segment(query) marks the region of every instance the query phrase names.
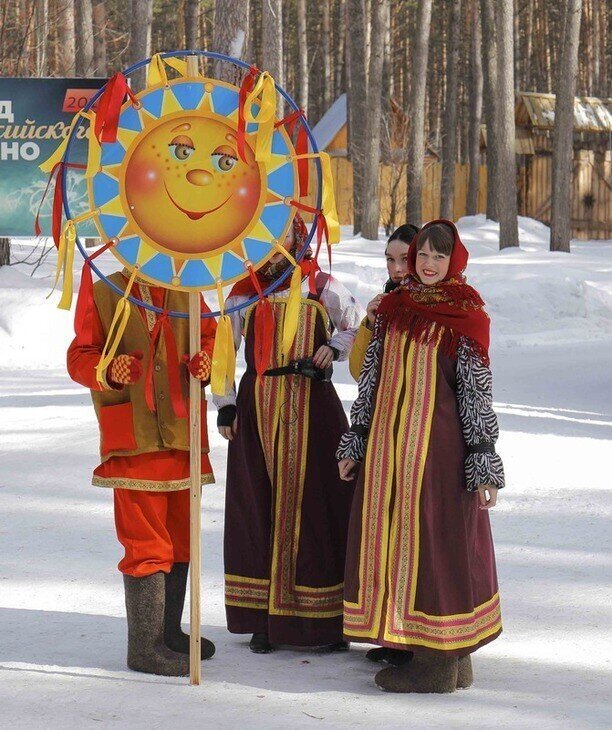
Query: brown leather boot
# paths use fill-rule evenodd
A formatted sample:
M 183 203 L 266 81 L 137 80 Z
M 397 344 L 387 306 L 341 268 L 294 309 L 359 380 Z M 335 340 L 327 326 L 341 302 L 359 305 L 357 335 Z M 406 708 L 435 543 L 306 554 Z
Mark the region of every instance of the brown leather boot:
M 167 647 L 176 652 L 189 654 L 189 635 L 182 632 L 181 622 L 184 606 L 189 563 L 174 563 L 170 573 L 165 574 L 165 597 L 164 620 L 164 641 Z M 209 639 L 201 637 L 201 660 L 211 659 L 215 652 L 215 646 Z
M 164 574 L 159 572 L 139 579 L 124 574 L 124 581 L 128 630 L 128 642 L 127 665 L 131 670 L 166 676 L 189 676 L 189 656 L 173 651 L 164 644 L 163 630 L 164 622 L 165 587 Z
M 457 657 L 447 657 L 443 655 L 415 655 L 410 662 L 398 667 L 392 667 L 379 671 L 374 678 L 378 687 L 387 692 L 404 693 L 450 693 L 455 691 L 457 684 L 458 662 Z
M 468 689 L 473 683 L 473 674 L 471 656 L 467 655 L 458 659 L 458 665 L 457 688 L 460 689 Z

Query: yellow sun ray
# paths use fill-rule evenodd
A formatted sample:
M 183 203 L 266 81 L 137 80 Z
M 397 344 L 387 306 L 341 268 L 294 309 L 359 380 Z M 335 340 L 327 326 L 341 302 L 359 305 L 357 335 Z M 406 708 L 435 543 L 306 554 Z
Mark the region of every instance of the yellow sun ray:
M 244 237 L 252 238 L 263 242 L 268 243 L 274 239 L 273 235 L 268 228 L 264 225 L 262 221 L 258 219 L 253 227 L 249 230 L 247 235 Z
M 208 84 L 205 84 L 205 92 L 197 108 L 199 111 L 210 112 L 214 112 L 212 96 L 208 88 Z
M 178 101 L 170 89 L 165 89 L 163 97 L 162 108 L 160 118 L 169 114 L 180 111 L 183 111 L 183 108 Z
M 119 128 L 117 132 L 117 138 L 123 147 L 127 150 L 134 140 L 140 133 L 136 131 Z
M 141 267 L 159 253 L 157 250 L 150 246 L 147 242 L 143 240 L 141 244 L 139 249 L 136 263 Z
M 221 271 L 223 255 L 219 253 L 219 255 L 208 258 L 204 260 L 205 265 L 207 266 L 214 280 L 218 279 L 221 275 Z
M 117 181 L 119 181 L 123 169 L 123 165 L 121 162 L 120 164 L 110 165 L 102 167 L 102 171 Z
M 103 214 L 113 215 L 125 217 L 120 197 L 117 196 L 106 203 L 100 207 L 100 213 Z

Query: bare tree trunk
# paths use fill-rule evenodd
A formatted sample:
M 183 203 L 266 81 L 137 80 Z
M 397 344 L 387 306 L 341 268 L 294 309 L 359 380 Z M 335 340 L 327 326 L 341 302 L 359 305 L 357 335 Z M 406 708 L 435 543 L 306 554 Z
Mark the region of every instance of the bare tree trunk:
M 153 4 L 153 0 L 132 0 L 132 6 L 130 40 L 129 55 L 131 64 L 147 58 L 151 55 L 151 39 Z M 145 88 L 146 81 L 146 73 L 145 69 L 140 69 L 131 76 L 133 89 L 138 92 Z
M 478 203 L 480 160 L 480 133 L 483 97 L 483 79 L 481 51 L 482 38 L 479 7 L 478 0 L 472 0 L 471 11 L 471 22 L 472 32 L 470 50 L 469 130 L 469 175 L 467 197 L 467 215 L 474 215 L 478 213 Z
M 366 17 L 364 0 L 348 0 L 347 7 L 347 29 L 348 37 L 347 48 L 350 60 L 349 69 L 349 86 L 348 109 L 349 131 L 349 153 L 352 164 L 353 184 L 353 225 L 355 234 L 362 230 L 363 211 L 364 169 L 363 163 L 365 150 L 367 103 L 367 70 L 364 51 L 366 34 Z
M 297 0 L 298 62 L 298 101 L 300 108 L 304 110 L 307 115 L 308 105 L 309 83 L 308 52 L 308 43 L 306 17 L 307 18 L 306 0 Z
M 268 71 L 280 86 L 284 86 L 283 65 L 283 38 L 282 15 L 282 0 L 263 0 L 262 9 L 262 32 L 263 54 L 263 70 Z
M 498 161 L 500 173 L 497 183 L 499 221 L 500 225 L 500 249 L 519 245 L 518 236 L 518 223 L 515 139 L 515 109 L 513 51 L 513 0 L 499 0 L 495 6 L 498 31 L 498 73 L 499 117 L 499 152 Z
M 107 76 L 107 54 L 106 37 L 107 15 L 106 11 L 105 0 L 94 0 L 93 9 L 93 21 L 94 31 L 93 42 L 94 58 L 93 62 L 94 66 L 94 74 L 97 76 Z
M 11 239 L 6 237 L 0 237 L 0 267 L 6 265 L 10 265 L 10 247 Z
M 34 11 L 34 7 L 28 7 L 28 0 L 19 0 L 19 21 L 20 27 L 23 31 L 22 43 L 20 55 L 17 60 L 16 69 L 17 75 L 20 75 L 20 69 L 23 68 L 23 75 L 26 76 L 30 75 L 30 32 L 32 24 L 32 18 Z
M 337 23 L 338 32 L 335 41 L 336 57 L 334 75 L 334 90 L 336 97 L 340 95 L 344 88 L 345 51 L 345 41 L 346 39 L 344 30 L 345 26 L 346 4 L 346 0 L 338 0 L 338 25 Z
M 45 76 L 48 72 L 48 66 L 47 62 L 48 56 L 48 50 L 47 46 L 49 33 L 48 14 L 48 0 L 39 0 L 36 6 L 36 72 L 39 77 Z
M 243 60 L 247 45 L 248 37 L 249 4 L 246 0 L 243 2 L 235 0 L 215 0 L 215 9 L 213 39 L 212 50 L 221 53 L 232 56 Z M 238 71 L 227 63 L 217 62 L 214 69 L 215 77 L 233 83 L 237 82 L 243 71 Z
M 379 178 L 381 138 L 381 91 L 384 55 L 384 44 L 385 28 L 388 23 L 389 13 L 388 0 L 372 0 L 372 27 L 370 45 L 370 59 L 368 75 L 367 111 L 366 122 L 366 143 L 364 165 L 364 189 L 362 234 L 366 239 L 377 240 L 380 214 Z
M 558 80 L 556 92 L 552 168 L 552 188 L 551 233 L 550 250 L 569 252 L 571 235 L 571 193 L 573 146 L 574 102 L 578 64 L 578 52 L 582 4 L 582 0 L 566 0 L 566 19 L 564 25 L 564 34 L 561 44 Z
M 199 50 L 199 0 L 186 0 L 185 5 L 185 45 L 187 50 Z
M 330 107 L 332 100 L 332 75 L 331 52 L 331 37 L 330 14 L 330 0 L 322 0 L 321 4 L 322 18 L 322 39 L 323 61 L 323 111 L 325 112 Z
M 420 226 L 422 219 L 422 201 L 423 169 L 425 149 L 425 136 L 424 132 L 425 116 L 425 103 L 429 42 L 432 8 L 433 0 L 418 0 L 416 26 L 411 55 L 411 88 L 409 98 L 409 107 L 407 111 L 409 119 L 409 130 L 407 156 L 407 201 L 406 214 L 407 222 Z
M 533 4 L 534 0 L 528 0 L 527 17 L 527 24 L 525 33 L 526 39 L 525 62 L 525 91 L 531 91 L 532 75 L 531 70 L 533 61 L 532 56 L 532 52 L 533 46 L 532 42 L 533 28 Z
M 514 79 L 515 91 L 518 91 L 520 87 L 520 63 L 521 59 L 520 48 L 520 37 L 519 4 L 519 0 L 513 0 L 513 6 L 512 10 L 513 20 L 513 55 L 512 53 L 513 63 Z
M 58 59 L 58 71 L 60 75 L 69 77 L 75 75 L 75 28 L 73 4 L 71 0 L 60 0 L 61 3 L 58 8 L 57 17 L 58 40 L 60 47 L 60 51 Z
M 592 20 L 593 24 L 592 28 L 593 44 L 593 86 L 590 93 L 594 96 L 600 96 L 600 70 L 601 62 L 600 43 L 601 39 L 600 18 L 600 13 L 599 0 L 592 0 Z
M 457 152 L 457 109 L 459 49 L 459 41 L 461 33 L 461 0 L 453 0 L 451 23 L 447 37 L 451 40 L 448 44 L 446 70 L 446 93 L 443 116 L 443 127 L 441 197 L 441 203 L 440 214 L 442 218 L 452 219 L 454 211 L 454 189 L 455 167 Z
M 76 67 L 77 75 L 85 77 L 93 73 L 94 42 L 93 41 L 93 23 L 92 0 L 75 0 L 75 18 L 76 48 Z M 135 6 L 141 0 L 133 0 Z
M 486 217 L 497 222 L 499 216 L 497 201 L 497 192 L 499 184 L 498 141 L 499 119 L 499 104 L 497 92 L 498 84 L 498 43 L 493 0 L 481 0 L 482 43 L 484 88 L 483 94 L 486 123 L 487 149 L 487 190 Z

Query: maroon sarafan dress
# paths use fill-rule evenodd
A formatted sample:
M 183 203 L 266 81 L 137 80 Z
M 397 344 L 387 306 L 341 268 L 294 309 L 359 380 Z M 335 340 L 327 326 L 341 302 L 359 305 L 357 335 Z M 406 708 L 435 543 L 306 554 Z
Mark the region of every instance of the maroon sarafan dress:
M 462 274 L 469 255 L 456 234 L 448 275 L 444 281 L 432 286 L 422 284 L 415 274 L 416 240 L 409 249 L 409 279 L 382 301 L 359 380 L 359 393 L 351 412 L 352 427 L 341 440 L 336 458 L 351 458 L 361 463 L 350 520 L 344 599 L 344 632 L 347 639 L 418 652 L 437 651 L 462 656 L 497 637 L 502 629 L 494 552 L 488 512 L 479 509 L 478 484 L 504 485 L 503 466 L 493 447 L 499 431 L 492 408 L 490 371 L 488 365 L 489 321 L 478 293 L 466 284 Z
M 245 338 L 246 371 L 242 377 L 238 393 L 214 399 L 221 412 L 235 408 L 237 415 L 237 433 L 229 444 L 226 490 L 224 554 L 225 570 L 225 599 L 228 628 L 232 633 L 267 633 L 270 643 L 313 647 L 342 641 L 343 588 L 346 542 L 353 487 L 339 479 L 334 450 L 348 425 L 341 402 L 332 383 L 291 374 L 256 377 L 257 336 L 254 305 L 232 315 L 236 347 Z M 291 350 L 284 359 L 282 350 L 283 324 L 289 290 L 280 288 L 270 298 L 275 324 L 270 369 L 277 369 L 289 362 L 311 357 L 321 345 L 330 345 L 341 359 L 347 358 L 364 310 L 338 281 L 319 273 L 315 293 L 309 291 L 308 281 L 303 281 L 298 328 Z M 237 285 L 227 301 L 228 308 L 242 304 L 254 292 Z

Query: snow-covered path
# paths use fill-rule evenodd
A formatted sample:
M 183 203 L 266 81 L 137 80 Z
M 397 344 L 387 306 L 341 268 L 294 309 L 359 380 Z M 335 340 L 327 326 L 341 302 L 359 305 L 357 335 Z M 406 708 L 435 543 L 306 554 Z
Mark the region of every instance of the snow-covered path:
M 70 318 L 44 302 L 46 279 L 35 284 L 13 268 L 0 278 L 0 727 L 56 728 L 115 727 L 326 727 L 359 726 L 572 728 L 611 726 L 609 700 L 612 687 L 610 561 L 611 480 L 607 468 L 612 430 L 610 304 L 611 242 L 583 244 L 573 256 L 556 259 L 543 250 L 541 227 L 529 220 L 522 225 L 523 252 L 495 253 L 495 231 L 481 219 L 468 219 L 460 226 L 474 256 L 469 277 L 483 292 L 493 318 L 495 401 L 502 431 L 498 447 L 505 460 L 508 486 L 492 516 L 497 551 L 505 629 L 499 640 L 475 654 L 475 687 L 449 696 L 392 696 L 379 692 L 371 680 L 377 668 L 364 660 L 364 646 L 343 655 L 322 656 L 287 650 L 263 657 L 249 653 L 245 638 L 226 633 L 223 614 L 221 543 L 223 515 L 225 444 L 214 429 L 214 412 L 209 415 L 212 458 L 218 482 L 204 493 L 203 632 L 217 643 L 216 657 L 203 665 L 203 684 L 195 689 L 181 679 L 154 678 L 124 669 L 125 625 L 121 578 L 115 567 L 121 553 L 114 534 L 111 492 L 87 486 L 96 459 L 97 435 L 88 393 L 67 379 L 60 360 L 70 336 Z M 382 247 L 352 239 L 337 249 L 333 272 L 365 302 L 384 282 Z M 344 364 L 335 371 L 338 390 L 348 410 L 356 389 Z M 28 331 L 15 333 L 16 303 L 25 301 L 36 313 L 26 319 Z M 44 341 L 46 352 L 36 352 L 31 339 Z

